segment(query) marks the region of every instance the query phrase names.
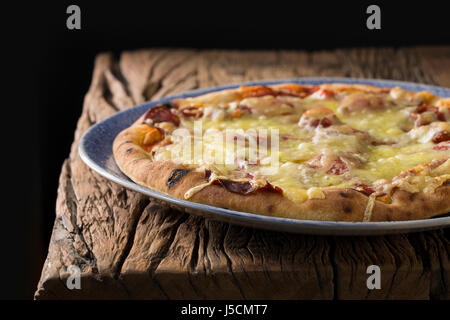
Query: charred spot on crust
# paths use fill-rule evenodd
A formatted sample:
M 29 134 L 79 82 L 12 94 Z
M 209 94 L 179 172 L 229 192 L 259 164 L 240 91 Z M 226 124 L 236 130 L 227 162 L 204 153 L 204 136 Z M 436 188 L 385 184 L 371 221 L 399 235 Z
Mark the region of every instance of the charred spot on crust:
M 415 201 L 414 200 L 416 196 L 414 193 L 411 193 L 409 196 L 409 200 L 411 201 Z
M 189 170 L 181 169 L 174 169 L 171 173 L 166 183 L 169 188 L 173 187 L 181 178 L 189 172 Z
M 352 208 L 348 206 L 345 206 L 343 209 L 344 212 L 349 214 L 350 213 L 352 212 Z
M 339 196 L 343 197 L 344 198 L 349 198 L 349 194 L 343 192 L 339 192 Z
M 274 206 L 273 205 L 269 205 L 267 208 L 268 212 L 272 212 Z

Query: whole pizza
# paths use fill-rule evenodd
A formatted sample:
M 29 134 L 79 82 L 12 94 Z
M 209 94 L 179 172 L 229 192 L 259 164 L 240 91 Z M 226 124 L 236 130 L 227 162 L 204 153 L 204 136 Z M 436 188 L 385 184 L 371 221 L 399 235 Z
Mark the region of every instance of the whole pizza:
M 430 218 L 450 211 L 450 98 L 441 98 L 427 91 L 417 92 L 407 91 L 400 88 L 381 88 L 365 85 L 331 84 L 312 86 L 289 83 L 269 86 L 244 86 L 188 98 L 178 99 L 152 107 L 133 124 L 118 135 L 113 144 L 114 157 L 121 170 L 136 183 L 149 188 L 181 199 L 239 211 L 272 216 L 311 220 L 346 221 L 392 221 Z

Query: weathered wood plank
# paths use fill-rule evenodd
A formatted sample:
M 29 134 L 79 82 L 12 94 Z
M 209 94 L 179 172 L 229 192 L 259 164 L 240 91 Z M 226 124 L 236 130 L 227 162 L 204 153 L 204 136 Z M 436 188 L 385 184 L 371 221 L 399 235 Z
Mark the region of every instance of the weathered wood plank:
M 118 58 L 106 53 L 97 56 L 91 86 L 86 96 L 70 156 L 63 165 L 58 192 L 55 223 L 48 254 L 35 297 L 39 299 L 65 298 L 214 299 L 227 298 L 268 299 L 450 299 L 450 243 L 448 231 L 440 231 L 381 237 L 326 237 L 295 235 L 251 229 L 208 220 L 182 213 L 160 202 L 125 189 L 101 177 L 86 167 L 77 154 L 76 148 L 79 138 L 88 127 L 116 112 L 151 99 L 195 88 L 252 80 L 286 78 L 305 76 L 337 76 L 398 79 L 450 86 L 450 47 L 422 47 L 418 48 L 372 48 L 309 52 L 283 51 L 248 51 L 142 50 L 122 53 Z M 366 286 L 366 267 L 373 264 L 379 265 L 382 271 L 382 290 L 369 291 Z M 68 290 L 65 285 L 70 264 L 81 268 L 81 290 Z

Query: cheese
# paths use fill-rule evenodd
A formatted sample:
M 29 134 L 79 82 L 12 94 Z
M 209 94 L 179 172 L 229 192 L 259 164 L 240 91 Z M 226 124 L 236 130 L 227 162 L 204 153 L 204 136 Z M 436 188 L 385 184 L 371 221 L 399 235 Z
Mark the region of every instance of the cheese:
M 306 190 L 297 188 L 290 188 L 286 187 L 288 188 L 283 189 L 283 195 L 287 197 L 289 199 L 295 202 L 303 202 L 307 200 L 308 200 L 308 195 Z
M 352 127 L 359 130 L 364 130 L 368 132 L 376 138 L 384 139 L 395 138 L 401 136 L 405 133 L 402 129 L 408 126 L 408 114 L 404 112 L 404 110 L 400 108 L 393 108 L 391 109 L 372 112 L 364 112 L 345 115 L 338 114 L 338 117 L 344 122 L 348 124 Z
M 325 199 L 325 195 L 321 189 L 320 188 L 310 187 L 307 192 L 309 200 L 310 199 Z
M 443 183 L 450 173 L 448 161 L 437 169 L 435 176 L 398 177 L 400 173 L 424 163 L 440 159 L 449 159 L 450 150 L 434 150 L 433 135 L 440 130 L 448 128 L 448 123 L 442 122 L 411 129 L 414 122 L 410 119 L 411 105 L 395 105 L 385 109 L 370 110 L 366 109 L 359 112 L 339 113 L 339 100 L 324 100 L 313 95 L 304 99 L 267 97 L 238 100 L 236 95 L 231 98 L 224 94 L 217 96 L 198 97 L 185 102 L 206 105 L 203 119 L 195 120 L 182 118 L 182 126 L 193 132 L 196 120 L 201 122 L 201 131 L 214 130 L 218 135 L 203 135 L 203 139 L 174 139 L 174 144 L 156 150 L 155 159 L 167 159 L 176 154 L 176 161 L 210 167 L 214 165 L 215 171 L 226 177 L 239 178 L 247 176 L 265 180 L 282 189 L 284 196 L 293 201 L 302 202 L 308 199 L 325 199 L 324 188 L 348 188 L 361 183 L 370 185 L 376 181 L 385 181 L 391 188 L 395 186 L 411 192 L 430 192 Z M 299 126 L 298 122 L 304 111 L 320 106 L 325 107 L 333 111 L 345 127 L 334 125 L 328 127 L 318 126 L 307 129 Z M 324 170 L 311 166 L 308 162 L 322 154 L 332 154 L 331 161 L 338 158 L 338 165 L 352 165 L 344 170 Z M 231 132 L 244 137 L 244 151 L 239 153 L 235 143 L 226 143 L 226 132 Z M 233 118 L 226 115 L 232 113 L 241 104 L 259 111 L 244 113 L 241 117 Z M 185 194 L 186 199 L 210 184 L 206 183 L 190 190 Z M 271 130 L 279 133 L 277 150 L 269 148 L 275 143 L 270 135 Z M 369 220 L 375 196 L 368 203 L 365 219 Z M 195 150 L 201 150 L 203 156 L 192 159 L 191 154 Z M 270 114 L 264 111 L 264 108 L 272 108 Z M 220 112 L 215 112 L 214 108 L 220 106 Z M 276 165 L 273 161 L 274 157 L 279 161 Z M 256 157 L 257 162 L 248 161 Z M 263 129 L 267 134 L 260 135 Z M 374 144 L 370 141 L 380 142 Z
M 373 208 L 376 198 L 377 194 L 375 193 L 373 193 L 369 196 L 368 201 L 363 217 L 363 222 L 370 222 L 372 214 Z

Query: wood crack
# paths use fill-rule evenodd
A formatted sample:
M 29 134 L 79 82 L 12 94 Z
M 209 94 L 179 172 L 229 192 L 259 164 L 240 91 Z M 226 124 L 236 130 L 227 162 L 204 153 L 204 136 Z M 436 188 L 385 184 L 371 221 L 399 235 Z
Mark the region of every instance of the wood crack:
M 186 214 L 182 215 L 178 222 L 174 224 L 173 228 L 170 233 L 167 241 L 161 249 L 159 256 L 155 259 L 153 259 L 149 269 L 150 275 L 154 275 L 156 270 L 158 269 L 159 265 L 164 257 L 165 257 L 168 251 L 172 245 L 176 235 L 181 225 L 186 222 L 190 215 Z
M 239 291 L 242 298 L 245 299 L 246 299 L 244 292 L 239 283 L 233 271 L 232 260 L 228 254 L 226 249 L 224 246 L 222 249 L 224 256 L 226 260 L 227 266 L 233 280 L 234 285 L 235 284 Z M 230 226 L 229 224 L 224 235 L 224 239 L 225 238 L 227 233 L 229 232 Z
M 127 79 L 123 75 L 119 61 L 119 57 L 118 56 L 114 56 L 114 61 L 112 65 L 111 72 L 115 77 L 122 85 L 126 94 L 128 95 L 133 102 L 134 105 L 136 103 L 133 98 L 131 93 Z
M 336 264 L 335 247 L 336 245 L 333 237 L 330 237 L 328 243 L 330 249 L 329 250 L 329 254 L 330 258 L 329 259 L 332 269 L 332 273 L 331 277 L 333 286 L 333 289 L 332 300 L 338 300 L 339 298 L 338 292 L 339 292 L 338 284 L 337 280 L 338 276 L 338 268 Z
M 119 112 L 120 110 L 120 108 L 116 105 L 114 101 L 113 94 L 109 86 L 108 81 L 106 81 L 106 77 L 104 74 L 104 79 L 103 93 L 103 97 L 104 97 L 106 102 L 112 107 L 115 112 Z
M 136 218 L 131 228 L 126 244 L 120 257 L 117 263 L 116 273 L 115 271 L 114 279 L 118 280 L 123 265 L 130 252 L 134 242 L 134 239 L 136 232 L 137 225 L 144 209 L 150 204 L 150 199 L 146 198 L 144 198 L 141 202 L 134 210 L 138 213 L 132 215 L 136 217 Z
M 88 257 L 92 262 L 94 266 L 93 271 L 96 272 L 97 270 L 97 260 L 92 250 L 87 243 L 81 230 L 78 226 L 77 219 L 77 203 L 73 200 L 77 198 L 76 197 L 72 182 L 71 168 L 69 162 L 66 160 L 65 164 L 67 172 L 67 182 L 65 190 L 66 192 L 66 197 L 68 205 L 67 208 L 69 212 L 71 224 L 73 228 L 72 231 L 65 229 L 72 234 L 76 234 L 80 239 L 84 245 L 88 252 Z M 62 226 L 65 227 L 65 225 L 63 222 Z

